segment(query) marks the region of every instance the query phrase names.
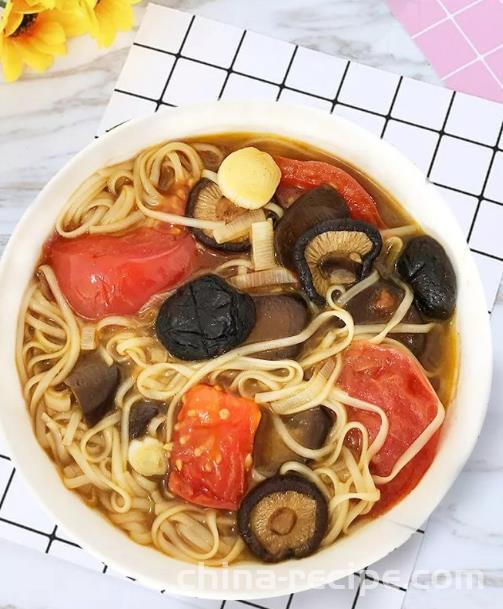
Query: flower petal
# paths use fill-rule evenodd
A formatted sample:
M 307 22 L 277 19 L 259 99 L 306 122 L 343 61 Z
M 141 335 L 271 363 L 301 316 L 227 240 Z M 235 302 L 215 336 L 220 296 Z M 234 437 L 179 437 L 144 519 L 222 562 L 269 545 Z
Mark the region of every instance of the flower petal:
M 23 3 L 29 7 L 33 12 L 37 12 L 41 11 L 55 8 L 56 4 L 56 0 L 23 0 Z
M 132 10 L 129 5 L 123 12 L 117 13 L 115 15 L 115 23 L 117 28 L 122 31 L 128 31 L 133 25 L 134 19 Z
M 17 80 L 21 76 L 23 68 L 23 64 L 21 59 L 15 49 L 13 49 L 11 44 L 5 44 L 2 49 L 2 54 L 1 58 L 4 75 L 7 82 L 11 82 Z
M 85 10 L 89 11 L 89 30 L 91 34 L 97 41 L 99 46 L 108 47 L 113 43 L 118 31 L 127 31 L 131 29 L 134 23 L 134 17 L 131 5 L 133 0 L 98 0 L 82 0 L 82 5 Z
M 27 65 L 33 69 L 40 72 L 45 71 L 53 62 L 53 57 L 45 53 L 42 53 L 33 48 L 29 40 L 22 43 L 17 41 L 13 41 L 13 45 L 22 61 Z
M 65 42 L 66 38 L 63 26 L 59 22 L 52 20 L 46 19 L 41 19 L 39 23 L 36 23 L 36 28 L 33 37 L 39 38 L 47 44 L 59 44 Z
M 55 17 L 58 23 L 60 23 L 67 37 L 81 35 L 90 31 L 90 22 L 88 14 L 81 9 L 79 9 L 74 12 L 57 11 L 57 16 Z
M 16 12 L 11 12 L 8 18 L 5 23 L 5 36 L 11 36 L 20 26 L 24 16 L 22 13 Z
M 43 53 L 50 55 L 57 56 L 61 56 L 66 54 L 66 42 L 49 44 L 43 40 L 39 38 L 34 38 L 31 42 L 35 51 Z

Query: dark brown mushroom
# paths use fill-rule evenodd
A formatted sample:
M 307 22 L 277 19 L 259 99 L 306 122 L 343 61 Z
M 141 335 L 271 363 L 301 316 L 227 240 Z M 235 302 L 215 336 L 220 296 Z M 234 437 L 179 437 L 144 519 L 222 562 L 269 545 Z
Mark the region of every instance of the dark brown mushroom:
M 260 423 L 255 436 L 253 460 L 255 469 L 264 476 L 269 477 L 277 472 L 283 463 L 290 461 L 305 462 L 306 460 L 288 447 L 279 436 L 274 426 L 272 416 L 267 410 L 263 409 Z M 332 419 L 323 407 L 316 407 L 299 413 L 282 417 L 282 421 L 290 435 L 300 444 L 310 449 L 317 449 L 323 446 L 332 425 Z
M 250 296 L 237 290 L 217 275 L 212 274 L 199 277 L 185 284 L 168 297 L 160 308 L 155 323 L 155 331 L 159 340 L 173 356 L 183 360 L 203 360 L 218 356 L 229 351 L 241 344 L 247 339 L 255 324 L 256 317 L 254 300 Z
M 404 291 L 392 281 L 380 280 L 349 300 L 345 307 L 351 314 L 355 324 L 388 323 L 404 296 Z M 404 344 L 417 357 L 421 357 L 426 345 L 427 335 L 422 333 L 394 333 L 389 336 Z M 422 323 L 423 319 L 413 303 L 403 318 L 403 323 Z
M 301 297 L 291 294 L 276 295 L 258 296 L 254 298 L 256 314 L 256 323 L 246 342 L 250 344 L 267 340 L 273 340 L 293 336 L 300 333 L 308 323 L 308 311 L 306 303 Z M 301 345 L 293 345 L 293 346 L 267 350 L 253 355 L 253 357 L 259 357 L 263 359 L 274 360 L 295 358 L 300 351 Z
M 275 247 L 280 263 L 294 271 L 293 248 L 298 238 L 309 229 L 324 221 L 345 218 L 349 218 L 349 211 L 346 203 L 336 190 L 328 185 L 322 185 L 308 191 L 299 197 L 284 213 L 275 230 Z
M 85 421 L 91 427 L 95 425 L 113 408 L 115 395 L 120 379 L 120 367 L 114 363 L 110 367 L 96 351 L 81 356 L 73 370 L 64 382 L 73 393 L 82 410 Z
M 294 263 L 302 286 L 307 296 L 314 302 L 321 305 L 325 303 L 325 295 L 330 286 L 336 284 L 344 284 L 349 285 L 366 277 L 370 272 L 374 261 L 382 248 L 382 239 L 378 230 L 368 223 L 356 220 L 343 219 L 325 221 L 304 232 L 296 242 L 293 253 Z
M 288 474 L 267 479 L 252 489 L 245 497 L 238 511 L 237 523 L 241 536 L 253 554 L 267 562 L 276 562 L 289 558 L 300 558 L 310 555 L 318 549 L 326 531 L 328 523 L 328 508 L 326 500 L 318 488 L 313 483 L 298 475 Z
M 163 403 L 153 401 L 141 400 L 133 405 L 130 410 L 129 417 L 129 438 L 132 439 L 138 438 L 144 435 L 148 425 L 153 418 L 165 411 L 165 407 Z
M 186 215 L 197 219 L 215 221 L 222 221 L 229 222 L 247 211 L 237 206 L 223 196 L 217 184 L 211 180 L 206 178 L 202 178 L 195 184 L 189 196 L 186 212 Z M 219 244 L 213 237 L 211 231 L 193 228 L 192 233 L 198 241 L 210 248 L 228 252 L 247 252 L 250 248 L 250 243 L 248 238 L 242 238 L 237 240 Z
M 409 282 L 413 289 L 417 306 L 426 317 L 433 319 L 445 320 L 451 317 L 455 309 L 457 293 L 457 283 L 455 271 L 442 245 L 432 237 L 425 235 L 410 239 L 397 263 L 397 269 L 404 280 Z

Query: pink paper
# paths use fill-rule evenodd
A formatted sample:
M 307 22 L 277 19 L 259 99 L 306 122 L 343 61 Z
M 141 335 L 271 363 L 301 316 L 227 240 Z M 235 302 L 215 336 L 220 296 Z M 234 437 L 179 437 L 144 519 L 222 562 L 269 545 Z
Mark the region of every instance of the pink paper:
M 503 0 L 387 0 L 393 13 L 411 36 L 446 85 L 452 88 L 497 101 L 503 102 Z

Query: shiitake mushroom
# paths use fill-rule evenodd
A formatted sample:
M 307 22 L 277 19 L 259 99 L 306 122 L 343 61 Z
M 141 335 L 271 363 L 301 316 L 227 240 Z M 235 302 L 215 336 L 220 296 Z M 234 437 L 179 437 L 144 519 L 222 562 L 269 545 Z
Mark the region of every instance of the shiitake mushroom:
M 129 436 L 130 440 L 142 437 L 146 432 L 148 425 L 153 418 L 165 411 L 165 407 L 163 403 L 147 400 L 142 400 L 132 405 L 129 414 Z
M 328 509 L 327 502 L 319 489 L 312 482 L 298 475 L 288 474 L 275 476 L 267 479 L 256 486 L 245 496 L 238 511 L 237 520 L 239 532 L 250 550 L 261 559 L 268 562 L 276 562 L 289 558 L 301 558 L 309 555 L 318 549 L 328 526 Z
M 429 319 L 448 320 L 454 312 L 457 294 L 457 282 L 454 269 L 442 245 L 432 237 L 424 235 L 413 238 L 409 241 L 397 262 L 397 270 L 404 280 L 410 284 L 414 292 L 415 302 L 420 311 Z
M 238 216 L 244 213 L 244 210 L 233 203 L 224 197 L 218 185 L 210 179 L 205 178 L 201 178 L 191 190 L 188 200 L 186 212 L 187 216 L 202 220 L 221 221 L 229 222 L 233 220 Z M 246 252 L 250 249 L 250 242 L 247 237 L 236 240 L 223 243 L 218 243 L 213 237 L 210 231 L 195 228 L 191 228 L 192 232 L 195 238 L 204 245 L 212 249 L 235 253 Z
M 380 280 L 356 295 L 348 301 L 345 307 L 351 314 L 355 324 L 388 323 L 403 298 L 404 293 L 402 289 L 390 280 Z M 417 357 L 421 356 L 426 346 L 427 336 L 422 333 L 395 333 L 390 336 L 403 344 Z M 413 303 L 403 318 L 404 323 L 422 323 L 423 319 Z
M 332 187 L 328 185 L 322 185 L 308 191 L 299 197 L 284 213 L 275 230 L 275 248 L 280 263 L 294 271 L 293 249 L 298 238 L 309 229 L 326 220 L 334 219 L 349 218 L 349 211 L 346 203 L 339 193 Z
M 370 272 L 373 263 L 382 248 L 382 239 L 378 230 L 373 226 L 363 221 L 348 219 L 324 221 L 306 231 L 297 239 L 293 252 L 294 264 L 303 288 L 307 296 L 314 302 L 320 305 L 325 304 L 325 295 L 330 286 L 334 284 L 352 284 L 366 277 Z
M 246 340 L 255 324 L 256 317 L 254 300 L 250 296 L 237 290 L 217 275 L 205 275 L 187 283 L 175 291 L 173 295 L 169 296 L 161 306 L 155 322 L 155 332 L 160 341 L 172 355 L 183 360 L 204 360 L 219 356 L 236 347 Z
M 256 313 L 256 322 L 246 342 L 250 344 L 268 340 L 272 340 L 294 336 L 302 331 L 307 324 L 309 315 L 306 303 L 301 297 L 293 294 L 280 294 L 276 295 L 255 296 L 254 300 Z M 296 358 L 302 345 L 294 345 L 287 347 L 268 350 L 254 354 L 254 357 L 272 360 Z
M 120 370 L 118 365 L 113 363 L 110 367 L 96 351 L 82 354 L 76 365 L 64 382 L 72 392 L 82 410 L 84 419 L 90 427 L 95 425 L 113 408 L 115 396 L 120 380 Z
M 305 462 L 306 460 L 288 447 L 279 436 L 274 426 L 272 416 L 267 410 L 263 408 L 260 423 L 255 435 L 253 457 L 254 468 L 261 474 L 268 477 L 276 473 L 285 462 L 290 461 Z M 288 432 L 298 443 L 310 449 L 317 449 L 322 447 L 324 443 L 332 425 L 332 419 L 323 407 L 316 407 L 294 414 L 281 417 Z

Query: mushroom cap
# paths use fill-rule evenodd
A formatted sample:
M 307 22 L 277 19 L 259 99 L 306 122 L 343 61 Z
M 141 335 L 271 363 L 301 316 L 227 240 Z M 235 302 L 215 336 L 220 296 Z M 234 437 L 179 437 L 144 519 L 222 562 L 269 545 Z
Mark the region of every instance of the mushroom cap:
M 238 512 L 237 522 L 240 533 L 250 550 L 257 556 L 267 562 L 276 562 L 289 558 L 300 558 L 313 553 L 320 545 L 328 525 L 328 505 L 320 490 L 312 482 L 296 474 L 288 474 L 270 477 L 252 489 L 244 499 Z
M 155 332 L 160 341 L 173 356 L 186 361 L 203 360 L 218 356 L 229 351 L 245 341 L 255 324 L 256 315 L 253 299 L 247 294 L 240 292 L 216 275 L 204 275 L 187 283 L 166 299 L 159 311 L 155 324 Z
M 275 246 L 278 257 L 282 265 L 294 270 L 293 249 L 297 240 L 305 231 L 326 220 L 349 218 L 349 210 L 343 197 L 331 186 L 325 184 L 314 188 L 301 195 L 285 212 L 278 224 L 275 231 Z
M 320 305 L 325 304 L 325 294 L 332 283 L 353 283 L 366 277 L 370 272 L 373 262 L 380 252 L 382 245 L 382 238 L 377 228 L 363 221 L 348 219 L 325 221 L 304 232 L 295 244 L 293 256 L 295 266 L 305 293 L 314 302 Z M 331 276 L 327 276 L 320 266 L 327 261 L 330 263 L 334 261 L 341 267 L 336 281 L 331 280 Z M 345 268 L 348 264 L 351 268 Z
M 299 334 L 307 325 L 309 316 L 306 303 L 301 297 L 294 294 L 279 294 L 275 295 L 254 296 L 256 314 L 256 323 L 247 340 L 250 344 L 267 340 L 272 340 L 289 337 Z M 296 357 L 302 345 L 295 345 L 276 349 L 271 349 L 254 354 L 254 357 L 271 360 L 288 359 Z
M 441 244 L 430 236 L 423 235 L 412 239 L 407 244 L 397 263 L 397 270 L 404 280 L 408 281 L 412 287 L 415 297 L 415 302 L 420 311 L 427 317 L 433 319 L 445 320 L 450 318 L 455 309 L 457 294 L 457 281 L 455 272 L 451 262 Z
M 351 314 L 355 324 L 388 323 L 403 298 L 404 290 L 391 280 L 381 279 L 356 295 L 347 302 L 345 307 Z M 421 333 L 394 333 L 393 338 L 406 346 L 416 357 L 420 357 L 425 349 L 428 335 Z M 416 324 L 424 321 L 413 302 L 403 319 L 403 322 Z
M 289 461 L 306 462 L 307 460 L 290 449 L 278 435 L 271 413 L 266 409 L 262 409 L 262 417 L 255 436 L 253 456 L 254 466 L 259 473 L 267 477 L 274 475 L 285 462 Z M 323 407 L 318 406 L 290 415 L 283 415 L 281 419 L 292 438 L 304 447 L 311 449 L 318 449 L 324 444 L 333 422 L 331 417 Z
M 208 178 L 201 178 L 191 190 L 188 200 L 186 212 L 187 216 L 199 219 L 208 220 L 224 220 L 228 222 L 234 219 L 239 215 L 243 213 L 243 209 L 238 207 L 224 197 L 218 185 Z M 238 253 L 248 251 L 250 247 L 249 239 L 243 239 L 219 244 L 207 231 L 196 228 L 192 228 L 192 233 L 197 240 L 204 245 L 210 248 L 222 251 Z
M 85 421 L 91 427 L 95 425 L 113 408 L 116 391 L 120 381 L 120 367 L 114 363 L 110 367 L 96 351 L 82 354 L 76 365 L 64 382 L 73 393 L 82 410 Z
M 132 405 L 129 414 L 129 438 L 132 440 L 140 437 L 144 435 L 148 425 L 153 418 L 165 410 L 165 406 L 162 403 L 149 400 L 142 400 Z

